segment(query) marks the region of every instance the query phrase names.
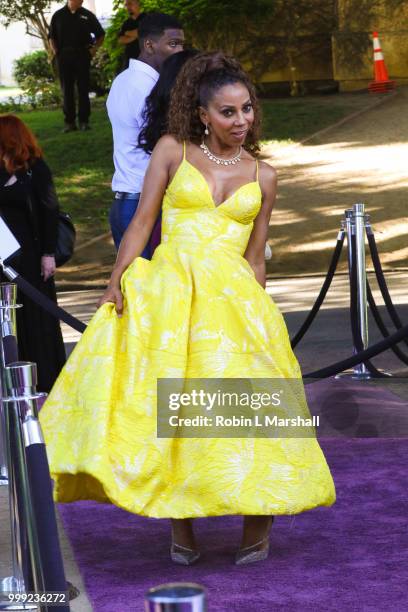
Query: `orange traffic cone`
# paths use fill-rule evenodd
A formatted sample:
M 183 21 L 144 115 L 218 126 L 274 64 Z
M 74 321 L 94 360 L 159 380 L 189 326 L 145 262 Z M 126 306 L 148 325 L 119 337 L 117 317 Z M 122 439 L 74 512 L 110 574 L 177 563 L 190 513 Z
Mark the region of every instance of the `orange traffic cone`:
M 389 80 L 388 73 L 386 67 L 377 32 L 373 32 L 374 61 L 374 80 L 369 85 L 369 91 L 372 93 L 385 93 L 395 88 L 395 81 Z

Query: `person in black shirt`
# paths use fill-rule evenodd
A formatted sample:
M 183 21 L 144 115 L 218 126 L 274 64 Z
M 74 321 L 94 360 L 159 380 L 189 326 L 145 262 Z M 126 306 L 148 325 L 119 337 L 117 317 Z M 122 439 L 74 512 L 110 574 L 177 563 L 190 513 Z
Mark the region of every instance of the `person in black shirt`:
M 91 60 L 97 48 L 102 44 L 105 32 L 94 14 L 88 10 L 82 7 L 83 0 L 68 0 L 66 6 L 54 13 L 51 20 L 49 34 L 52 47 L 56 56 L 63 97 L 63 110 L 65 118 L 65 125 L 64 132 L 76 130 L 75 83 L 78 89 L 78 112 L 79 126 L 81 130 L 89 129 L 90 104 L 89 99 L 90 65 Z
M 123 69 L 127 68 L 129 64 L 129 59 L 137 59 L 140 52 L 140 48 L 138 38 L 138 27 L 144 15 L 141 11 L 139 0 L 125 0 L 125 7 L 129 14 L 129 18 L 123 23 L 118 35 L 118 43 L 125 45 L 125 59 Z

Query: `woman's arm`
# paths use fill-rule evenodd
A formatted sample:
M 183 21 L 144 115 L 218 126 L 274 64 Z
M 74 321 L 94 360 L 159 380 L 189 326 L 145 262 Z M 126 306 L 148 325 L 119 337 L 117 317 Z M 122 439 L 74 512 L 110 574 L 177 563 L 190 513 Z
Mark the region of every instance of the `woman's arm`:
M 59 204 L 50 169 L 44 160 L 40 158 L 32 165 L 32 177 L 31 181 L 32 193 L 32 198 L 36 205 L 33 208 L 33 215 L 37 216 L 37 224 L 39 231 L 39 235 L 41 255 L 41 273 L 45 281 L 54 274 L 56 267 L 54 253 L 55 253 L 58 230 L 58 220 Z
M 41 246 L 41 253 L 54 253 L 56 249 L 58 221 L 59 204 L 50 169 L 44 160 L 40 158 L 35 161 L 31 168 L 32 172 L 31 184 L 32 188 L 32 195 L 37 205 L 38 216 Z
M 147 243 L 160 210 L 164 194 L 169 182 L 170 169 L 174 163 L 180 156 L 180 144 L 171 136 L 163 136 L 159 141 L 153 151 L 145 177 L 142 191 L 138 207 L 122 239 L 116 260 L 107 289 L 99 302 L 99 306 L 107 302 L 115 302 L 118 315 L 122 313 L 123 306 L 120 288 L 120 281 L 123 273 L 136 257 L 140 256 Z
M 244 256 L 254 271 L 257 280 L 264 289 L 266 285 L 265 254 L 265 247 L 272 210 L 276 199 L 277 181 L 276 171 L 269 165 L 261 162 L 259 166 L 259 180 L 262 192 L 262 203 L 261 208 L 254 222 L 253 228 Z

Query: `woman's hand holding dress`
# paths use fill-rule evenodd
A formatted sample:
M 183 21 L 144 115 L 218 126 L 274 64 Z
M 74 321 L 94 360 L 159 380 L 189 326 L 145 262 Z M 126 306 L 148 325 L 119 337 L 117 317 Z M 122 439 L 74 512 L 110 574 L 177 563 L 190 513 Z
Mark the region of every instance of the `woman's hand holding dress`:
M 104 304 L 109 302 L 110 303 L 114 303 L 117 314 L 120 317 L 123 311 L 123 296 L 119 285 L 115 285 L 110 283 L 97 304 L 98 308 Z

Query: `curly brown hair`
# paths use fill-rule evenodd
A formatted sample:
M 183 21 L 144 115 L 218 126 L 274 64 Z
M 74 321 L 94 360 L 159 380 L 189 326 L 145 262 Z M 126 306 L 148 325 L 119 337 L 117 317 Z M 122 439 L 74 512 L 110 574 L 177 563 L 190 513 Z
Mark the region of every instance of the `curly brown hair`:
M 248 89 L 253 107 L 254 113 L 254 121 L 248 133 L 244 146 L 249 153 L 256 155 L 259 151 L 259 138 L 261 115 L 260 107 L 254 86 L 236 58 L 228 56 L 221 52 L 204 52 L 187 61 L 181 70 L 175 84 L 171 95 L 168 119 L 168 133 L 173 135 L 179 141 L 187 140 L 196 144 L 201 144 L 204 128 L 199 116 L 199 106 L 207 107 L 207 103 L 218 89 L 227 84 L 240 82 Z

